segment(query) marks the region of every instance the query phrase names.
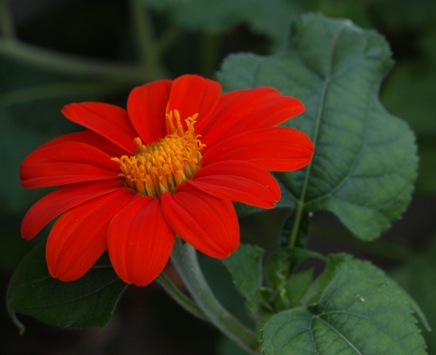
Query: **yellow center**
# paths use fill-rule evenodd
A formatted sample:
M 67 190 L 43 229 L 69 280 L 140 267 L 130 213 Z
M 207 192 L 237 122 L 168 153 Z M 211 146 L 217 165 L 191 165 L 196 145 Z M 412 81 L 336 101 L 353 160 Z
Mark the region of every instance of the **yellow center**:
M 150 145 L 144 145 L 139 137 L 133 139 L 137 149 L 135 154 L 131 156 L 124 155 L 119 158 L 112 158 L 112 160 L 119 162 L 122 173 L 118 175 L 125 183 L 125 187 L 130 188 L 142 196 L 152 196 L 157 198 L 164 192 L 174 192 L 176 186 L 191 178 L 195 172 L 199 169 L 199 164 L 201 157 L 200 151 L 205 145 L 201 143 L 198 135 L 195 135 L 194 125 L 198 114 L 195 114 L 185 120 L 187 127 L 185 132 L 180 120 L 180 115 L 178 111 L 174 110 L 165 115 L 171 131 L 172 132 L 159 141 Z

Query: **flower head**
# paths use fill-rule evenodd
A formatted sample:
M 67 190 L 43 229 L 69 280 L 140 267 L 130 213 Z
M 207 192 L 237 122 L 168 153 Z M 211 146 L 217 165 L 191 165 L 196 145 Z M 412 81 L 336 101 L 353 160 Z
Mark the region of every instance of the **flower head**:
M 25 159 L 21 166 L 21 184 L 27 188 L 63 186 L 35 202 L 22 221 L 22 237 L 30 240 L 50 221 L 60 215 L 51 230 L 47 241 L 46 252 L 48 268 L 51 275 L 63 281 L 75 280 L 84 275 L 107 249 L 116 274 L 127 283 L 146 285 L 158 276 L 168 261 L 177 235 L 203 253 L 216 258 L 225 258 L 237 248 L 239 243 L 239 227 L 232 200 L 264 208 L 272 208 L 281 196 L 277 181 L 267 171 L 288 171 L 302 168 L 310 162 L 313 152 L 313 146 L 309 138 L 298 130 L 275 126 L 303 112 L 304 106 L 295 98 L 282 96 L 277 90 L 267 87 L 237 91 L 222 95 L 220 86 L 217 82 L 193 75 L 185 75 L 173 80 L 161 80 L 134 88 L 128 97 L 127 110 L 108 104 L 92 102 L 76 103 L 65 106 L 62 112 L 69 119 L 87 128 L 85 131 L 63 135 L 38 148 Z

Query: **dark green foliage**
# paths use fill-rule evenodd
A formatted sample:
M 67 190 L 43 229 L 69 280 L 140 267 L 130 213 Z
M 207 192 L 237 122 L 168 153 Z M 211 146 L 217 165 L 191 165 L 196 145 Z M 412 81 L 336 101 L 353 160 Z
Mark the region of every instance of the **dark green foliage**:
M 17 312 L 32 316 L 50 324 L 66 327 L 82 328 L 92 326 L 98 326 L 102 327 L 109 321 L 115 306 L 120 296 L 126 288 L 126 284 L 120 280 L 113 270 L 107 255 L 102 256 L 88 273 L 77 281 L 69 282 L 62 282 L 50 276 L 47 269 L 45 257 L 45 244 L 40 244 L 27 255 L 22 261 L 11 280 L 7 294 L 7 310 L 22 333 L 25 329 L 16 317 L 15 313 Z

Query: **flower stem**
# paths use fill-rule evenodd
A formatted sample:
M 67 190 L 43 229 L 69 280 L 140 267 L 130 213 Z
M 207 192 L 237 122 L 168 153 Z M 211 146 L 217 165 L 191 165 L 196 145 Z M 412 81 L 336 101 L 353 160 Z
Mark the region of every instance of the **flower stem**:
M 142 72 L 138 66 L 134 65 L 111 64 L 97 60 L 83 58 L 60 53 L 47 49 L 40 48 L 36 46 L 17 41 L 10 39 L 0 39 L 0 54 L 15 60 L 44 69 L 52 71 L 57 71 L 62 73 L 88 77 L 95 79 L 104 79 L 122 83 L 140 83 L 155 79 L 154 74 Z
M 207 321 L 208 318 L 203 311 L 199 308 L 195 302 L 194 302 L 188 297 L 180 291 L 180 289 L 162 272 L 156 280 L 175 301 L 183 308 L 190 313 L 199 318 Z
M 259 348 L 259 344 L 253 332 L 245 327 L 220 304 L 213 294 L 206 281 L 199 266 L 197 256 L 194 248 L 188 244 L 183 245 L 181 241 L 178 239 L 173 249 L 172 260 L 191 295 L 198 305 L 208 317 L 210 322 L 213 324 L 236 343 L 251 354 L 257 355 L 260 354 Z

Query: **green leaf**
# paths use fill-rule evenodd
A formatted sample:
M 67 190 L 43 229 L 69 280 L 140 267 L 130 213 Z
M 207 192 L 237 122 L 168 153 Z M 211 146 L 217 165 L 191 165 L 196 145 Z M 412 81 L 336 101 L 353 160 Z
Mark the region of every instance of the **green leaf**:
M 241 243 L 236 251 L 227 258 L 221 260 L 231 274 L 236 288 L 242 295 L 246 297 L 246 303 L 251 315 L 256 316 L 258 305 L 257 307 L 258 290 L 261 285 L 262 279 L 262 265 L 263 249 L 257 246 L 248 244 L 243 244 Z
M 263 327 L 262 336 L 262 349 L 265 355 L 287 355 L 318 354 L 322 355 L 339 354 L 343 355 L 368 354 L 385 354 L 406 355 L 425 354 L 425 344 L 416 324 L 416 320 L 411 313 L 412 309 L 408 303 L 409 298 L 400 287 L 388 278 L 383 272 L 367 262 L 358 261 L 347 255 L 332 255 L 327 270 L 330 281 L 325 285 L 316 304 L 310 307 L 301 307 L 281 312 L 270 318 Z
M 325 257 L 323 255 L 316 252 L 300 248 L 284 248 L 280 248 L 271 255 L 266 263 L 264 275 L 265 281 L 272 285 L 276 289 L 286 282 L 293 267 L 300 261 L 309 258 L 317 258 L 325 261 Z
M 324 271 L 315 281 L 308 289 L 302 301 L 304 305 L 309 306 L 318 303 L 323 291 L 332 281 L 336 275 L 339 269 L 348 258 L 348 255 L 344 254 L 339 254 L 329 258 L 328 263 Z
M 251 54 L 231 55 L 226 59 L 218 76 L 226 91 L 262 86 L 273 86 L 284 94 L 296 97 L 302 101 L 306 108 L 305 114 L 284 124 L 307 132 L 315 144 L 315 154 L 310 166 L 295 172 L 276 174 L 302 213 L 324 209 L 333 211 L 355 235 L 364 240 L 376 239 L 405 209 L 410 199 L 417 170 L 417 156 L 413 133 L 403 121 L 387 113 L 377 99 L 381 80 L 392 65 L 391 53 L 384 38 L 372 31 L 362 30 L 346 20 L 328 19 L 320 15 L 304 15 L 293 24 L 293 28 L 290 49 L 274 56 L 258 56 Z
M 90 271 L 77 281 L 69 282 L 62 282 L 50 276 L 47 269 L 45 257 L 45 244 L 40 244 L 31 251 L 21 263 L 11 279 L 7 293 L 7 309 L 15 324 L 24 332 L 24 327 L 14 314 L 17 312 L 28 315 L 50 324 L 65 327 L 74 327 L 79 328 L 91 326 L 98 326 L 103 327 L 110 319 L 117 302 L 127 285 L 118 278 L 114 271 L 106 254 L 97 261 Z
M 299 303 L 301 299 L 312 282 L 313 280 L 313 269 L 309 269 L 293 274 L 287 281 L 284 285 L 274 292 L 270 298 L 270 303 L 272 307 L 276 313 L 284 310 L 296 307 Z
M 390 272 L 390 276 L 398 282 L 416 301 L 420 306 L 428 319 L 428 323 L 424 317 L 420 317 L 423 324 L 427 330 L 433 329 L 433 332 L 424 332 L 428 347 L 428 354 L 436 354 L 436 338 L 434 332 L 436 328 L 436 309 L 434 306 L 434 296 L 436 293 L 436 244 L 433 240 L 433 245 L 431 245 L 424 251 L 411 255 L 408 262 L 394 270 Z
M 258 0 L 222 0 L 218 1 L 212 0 L 187 0 L 183 1 L 165 0 L 144 0 L 145 4 L 158 11 L 166 11 L 169 16 L 176 22 L 185 27 L 192 30 L 199 30 L 214 34 L 221 34 L 238 25 L 246 24 L 256 33 L 267 35 L 272 39 L 276 47 L 283 47 L 287 39 L 288 29 L 291 17 L 300 13 L 308 7 L 308 1 L 300 1 L 272 0 L 268 1 Z
M 307 269 L 309 270 L 304 270 L 297 273 L 293 274 L 286 284 L 284 288 L 284 295 L 289 302 L 289 307 L 286 308 L 296 307 L 299 303 L 305 293 L 312 282 L 314 277 L 314 269 Z

